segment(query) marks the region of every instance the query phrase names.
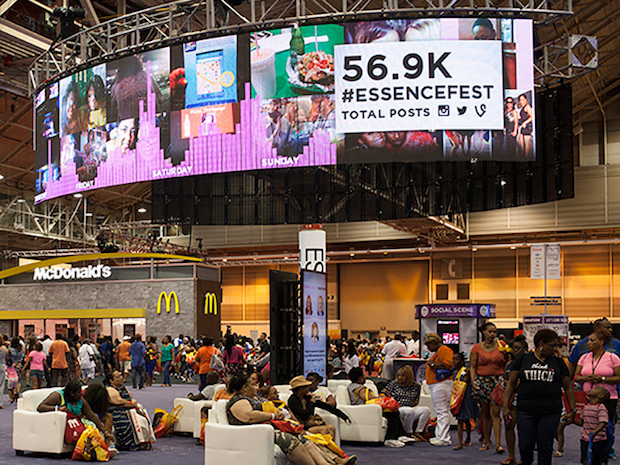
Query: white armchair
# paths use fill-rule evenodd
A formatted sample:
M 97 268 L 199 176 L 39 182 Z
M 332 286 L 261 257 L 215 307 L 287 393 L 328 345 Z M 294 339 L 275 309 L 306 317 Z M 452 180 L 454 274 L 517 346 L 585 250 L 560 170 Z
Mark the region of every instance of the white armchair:
M 212 404 L 212 401 L 203 400 L 197 401 L 193 401 L 188 398 L 183 398 L 179 397 L 174 399 L 173 406 L 184 405 L 178 416 L 178 420 L 174 426 L 174 431 L 184 433 L 192 433 L 193 437 L 197 439 L 200 438 L 201 426 L 201 410 L 204 406 L 210 408 Z
M 336 391 L 336 400 L 339 409 L 349 416 L 351 423 L 340 420 L 340 426 L 339 431 L 341 440 L 345 441 L 383 443 L 387 430 L 387 421 L 382 414 L 382 408 L 378 405 L 351 405 L 348 391 L 346 386 L 340 385 Z M 367 386 L 376 393 L 376 385 Z
M 26 452 L 34 452 L 54 454 L 63 454 L 71 451 L 73 446 L 65 444 L 64 437 L 66 422 L 66 412 L 51 412 L 41 413 L 37 412 L 37 407 L 51 393 L 61 388 L 43 389 L 26 391 L 18 402 L 17 408 L 13 413 L 13 447 L 17 455 L 22 455 Z
M 252 463 L 252 465 L 290 465 L 285 455 L 275 443 L 273 427 L 266 425 L 230 426 L 226 414 L 226 408 L 227 400 L 221 400 L 214 403 L 209 412 L 209 420 L 205 426 L 205 465 L 238 464 Z

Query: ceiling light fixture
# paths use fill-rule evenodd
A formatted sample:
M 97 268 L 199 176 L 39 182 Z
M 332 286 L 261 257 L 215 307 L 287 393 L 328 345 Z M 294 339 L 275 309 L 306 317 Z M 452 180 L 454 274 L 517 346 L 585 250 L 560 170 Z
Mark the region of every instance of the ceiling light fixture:
M 147 211 L 148 210 L 144 207 L 141 207 L 137 209 L 138 213 L 146 213 Z
M 86 212 L 85 215 L 87 217 L 92 217 L 93 215 L 93 213 L 91 212 Z
M 83 194 L 78 192 L 79 193 L 75 193 L 74 192 L 73 197 L 78 199 L 83 197 Z
M 21 198 L 16 201 L 19 203 L 25 203 L 26 201 L 25 199 Z
M 5 178 L 1 173 L 0 176 L 0 180 L 3 180 Z

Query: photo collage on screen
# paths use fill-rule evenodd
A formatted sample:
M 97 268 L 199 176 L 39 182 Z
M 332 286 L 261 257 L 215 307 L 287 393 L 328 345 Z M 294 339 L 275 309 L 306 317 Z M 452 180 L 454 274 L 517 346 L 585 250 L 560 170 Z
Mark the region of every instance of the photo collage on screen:
M 190 146 L 190 139 L 195 139 L 214 134 L 234 134 L 239 120 L 238 91 L 238 36 L 224 36 L 176 45 L 171 48 L 170 86 L 171 96 L 170 144 L 166 151 L 174 167 L 186 160 L 186 155 L 193 155 L 198 149 Z
M 264 136 L 279 157 L 294 157 L 302 155 L 316 135 L 323 134 L 331 144 L 326 149 L 336 148 L 342 140 L 335 130 L 334 107 L 334 47 L 343 42 L 343 27 L 335 25 L 319 25 L 289 28 L 253 34 L 250 56 L 251 68 L 252 96 L 260 98 L 262 123 L 265 128 Z M 323 153 L 324 161 L 328 161 L 328 154 Z
M 535 154 L 532 20 L 517 19 L 433 18 L 303 26 L 202 39 L 128 56 L 88 68 L 51 84 L 34 95 L 35 135 L 36 202 L 91 189 L 164 178 L 246 170 L 358 163 L 479 160 L 534 160 Z M 398 129 L 374 126 L 339 128 L 341 71 L 337 53 L 347 47 L 365 47 L 369 54 L 394 54 L 385 44 L 398 43 L 415 51 L 424 45 L 444 41 L 458 53 L 458 44 L 477 40 L 501 43 L 495 50 L 498 77 L 495 126 L 450 130 L 439 117 L 427 125 L 415 124 L 415 116 L 402 117 Z M 472 105 L 462 120 L 478 121 Z M 389 112 L 391 102 L 377 101 L 374 106 Z M 457 63 L 463 63 L 469 56 L 459 56 Z
M 58 111 L 59 83 L 55 83 L 47 88 L 42 90 L 35 95 L 34 102 L 35 133 L 33 138 L 34 142 L 36 178 L 35 193 L 37 194 L 45 191 L 47 185 L 50 180 L 57 180 L 59 177 L 59 155 L 60 151 L 59 142 L 59 132 L 60 128 L 58 118 Z

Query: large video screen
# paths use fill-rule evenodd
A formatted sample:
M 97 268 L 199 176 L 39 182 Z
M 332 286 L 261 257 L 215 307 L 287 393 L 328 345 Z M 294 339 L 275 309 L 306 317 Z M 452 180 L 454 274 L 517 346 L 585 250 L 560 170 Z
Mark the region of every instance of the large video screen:
M 130 183 L 176 177 L 238 171 L 342 164 L 438 161 L 532 161 L 535 157 L 535 125 L 532 20 L 520 19 L 466 18 L 438 18 L 430 19 L 405 19 L 295 27 L 199 40 L 141 53 L 95 66 L 49 85 L 35 96 L 35 136 L 36 202 L 82 191 Z
M 301 276 L 302 284 L 301 299 L 303 338 L 303 373 L 305 377 L 310 373 L 318 373 L 325 381 L 327 377 L 327 293 L 326 274 L 312 271 L 302 270 Z

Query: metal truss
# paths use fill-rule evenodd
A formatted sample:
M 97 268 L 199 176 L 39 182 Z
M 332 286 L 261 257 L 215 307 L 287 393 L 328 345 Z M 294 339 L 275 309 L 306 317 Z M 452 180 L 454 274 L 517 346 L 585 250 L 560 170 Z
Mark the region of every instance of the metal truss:
M 51 241 L 59 241 L 86 246 L 92 246 L 95 242 L 96 228 L 93 224 L 92 217 L 87 213 L 85 200 L 81 199 L 75 204 L 69 204 L 58 199 L 36 206 L 19 195 L 8 199 L 7 203 L 0 208 L 0 231 L 12 233 L 17 233 L 35 238 L 47 239 Z
M 304 24 L 332 22 L 336 23 L 374 19 L 424 16 L 428 17 L 485 15 L 504 17 L 530 17 L 543 24 L 573 14 L 573 0 L 325 0 L 251 0 L 242 2 L 227 0 L 184 0 L 160 5 L 116 18 L 81 31 L 69 38 L 52 45 L 49 49 L 37 58 L 29 70 L 29 90 L 31 94 L 47 82 L 64 76 L 78 70 L 113 58 L 196 38 L 255 31 L 299 23 Z
M 542 45 L 536 50 L 542 55 L 542 59 L 535 65 L 535 73 L 537 84 L 542 85 L 554 79 L 568 79 L 575 78 L 598 68 L 599 63 L 598 50 L 598 39 L 593 36 L 570 34 L 562 37 L 552 43 Z

